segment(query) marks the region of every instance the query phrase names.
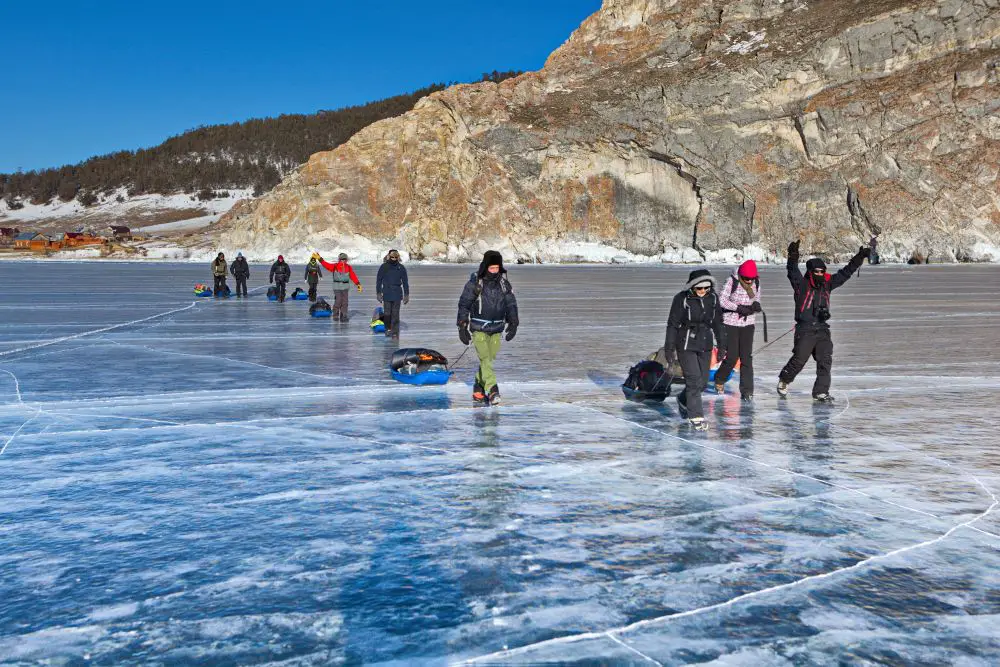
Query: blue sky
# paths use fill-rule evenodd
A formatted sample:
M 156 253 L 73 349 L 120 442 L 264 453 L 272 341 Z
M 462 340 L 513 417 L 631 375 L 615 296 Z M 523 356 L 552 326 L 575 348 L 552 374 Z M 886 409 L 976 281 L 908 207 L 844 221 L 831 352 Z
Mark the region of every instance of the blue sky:
M 356 104 L 416 89 L 433 82 L 471 80 L 490 70 L 537 69 L 586 17 L 600 8 L 601 0 L 458 0 L 345 2 L 341 0 L 233 1 L 192 1 L 88 0 L 41 2 L 10 0 L 2 6 L 5 65 L 0 100 L 0 172 L 58 166 L 116 150 L 151 146 L 192 127 L 288 113 L 306 113 Z

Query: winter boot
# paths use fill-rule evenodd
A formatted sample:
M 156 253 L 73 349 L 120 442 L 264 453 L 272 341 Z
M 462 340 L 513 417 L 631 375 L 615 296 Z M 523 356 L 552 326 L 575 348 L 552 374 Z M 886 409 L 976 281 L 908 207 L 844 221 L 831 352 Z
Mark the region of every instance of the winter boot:
M 481 384 L 477 381 L 476 381 L 473 388 L 472 398 L 474 402 L 483 403 L 487 400 L 487 396 Z
M 788 383 L 783 381 L 779 380 L 777 387 L 777 392 L 779 396 L 784 397 L 788 395 Z
M 813 399 L 818 402 L 825 403 L 830 403 L 834 402 L 835 398 L 827 393 L 823 393 L 819 394 L 813 395 Z
M 741 400 L 745 402 L 753 402 L 753 394 L 741 394 Z
M 497 385 L 494 385 L 489 392 L 489 401 L 490 405 L 499 405 L 501 401 L 499 390 Z
M 699 431 L 707 431 L 708 427 L 707 423 L 703 417 L 697 417 L 689 419 L 689 423 L 694 430 Z

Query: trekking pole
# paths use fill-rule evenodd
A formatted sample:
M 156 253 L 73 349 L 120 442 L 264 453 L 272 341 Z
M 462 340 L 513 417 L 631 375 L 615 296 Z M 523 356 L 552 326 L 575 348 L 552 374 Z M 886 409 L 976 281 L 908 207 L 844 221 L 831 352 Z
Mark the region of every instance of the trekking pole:
M 753 356 L 760 352 L 769 347 L 783 338 L 794 331 L 795 327 L 793 327 L 771 342 L 766 344 L 760 348 L 752 352 Z

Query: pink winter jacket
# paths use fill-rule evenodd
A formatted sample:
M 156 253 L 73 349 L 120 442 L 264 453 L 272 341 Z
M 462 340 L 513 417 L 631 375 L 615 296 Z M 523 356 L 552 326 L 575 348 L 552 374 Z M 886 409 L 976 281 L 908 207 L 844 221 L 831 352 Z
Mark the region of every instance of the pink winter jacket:
M 737 272 L 733 271 L 732 275 L 718 290 L 720 304 L 724 312 L 723 317 L 723 324 L 740 327 L 755 325 L 756 321 L 756 315 L 752 314 L 746 317 L 742 317 L 735 312 L 737 305 L 750 305 L 755 302 L 760 302 L 760 295 L 759 280 L 755 286 L 755 295 L 752 299 L 739 283 Z

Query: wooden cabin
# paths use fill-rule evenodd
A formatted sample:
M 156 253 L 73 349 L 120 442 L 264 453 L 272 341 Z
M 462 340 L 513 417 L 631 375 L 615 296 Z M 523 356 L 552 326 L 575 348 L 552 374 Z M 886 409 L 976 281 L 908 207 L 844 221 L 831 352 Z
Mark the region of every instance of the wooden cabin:
M 89 245 L 98 245 L 103 243 L 103 239 L 97 237 L 85 232 L 64 232 L 61 245 L 65 248 L 72 248 Z
M 112 239 L 116 241 L 127 241 L 131 240 L 132 236 L 129 226 L 111 225 L 110 228 L 112 235 Z

